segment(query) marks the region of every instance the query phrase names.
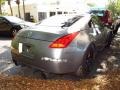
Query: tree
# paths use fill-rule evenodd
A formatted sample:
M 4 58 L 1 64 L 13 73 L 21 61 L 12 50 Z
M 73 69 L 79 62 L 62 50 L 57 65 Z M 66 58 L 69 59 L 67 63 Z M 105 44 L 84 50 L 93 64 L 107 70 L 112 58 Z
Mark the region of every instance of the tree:
M 18 7 L 19 18 L 21 18 L 20 9 L 20 0 L 16 0 L 16 5 L 17 3 Z
M 7 0 L 8 2 L 9 7 L 10 7 L 11 14 L 13 17 L 13 13 L 11 5 L 11 0 Z
M 0 14 L 2 14 L 2 6 L 5 2 L 7 0 L 0 0 Z
M 107 7 L 112 13 L 113 20 L 114 19 L 116 18 L 116 16 L 120 15 L 120 0 L 109 0 L 109 3 Z

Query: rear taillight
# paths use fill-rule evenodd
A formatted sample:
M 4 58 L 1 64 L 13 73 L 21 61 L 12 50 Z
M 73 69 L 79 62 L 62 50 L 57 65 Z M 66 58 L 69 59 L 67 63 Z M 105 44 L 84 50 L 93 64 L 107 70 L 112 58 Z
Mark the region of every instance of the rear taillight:
M 76 33 L 69 34 L 61 37 L 54 41 L 49 47 L 52 48 L 66 48 L 72 41 L 78 34 L 80 32 L 74 32 Z

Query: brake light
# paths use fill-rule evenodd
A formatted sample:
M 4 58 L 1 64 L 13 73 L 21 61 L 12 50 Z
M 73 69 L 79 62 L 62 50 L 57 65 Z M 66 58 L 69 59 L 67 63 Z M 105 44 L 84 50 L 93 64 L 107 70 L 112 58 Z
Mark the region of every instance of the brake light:
M 78 34 L 80 32 L 77 32 L 63 36 L 59 38 L 51 44 L 50 45 L 49 47 L 52 48 L 66 48 L 72 41 Z

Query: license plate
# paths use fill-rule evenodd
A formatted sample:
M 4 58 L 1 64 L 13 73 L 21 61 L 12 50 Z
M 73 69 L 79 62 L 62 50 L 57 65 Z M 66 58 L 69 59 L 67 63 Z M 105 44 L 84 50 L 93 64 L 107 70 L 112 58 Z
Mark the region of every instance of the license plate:
M 23 49 L 23 44 L 21 43 L 19 43 L 19 53 L 22 53 Z

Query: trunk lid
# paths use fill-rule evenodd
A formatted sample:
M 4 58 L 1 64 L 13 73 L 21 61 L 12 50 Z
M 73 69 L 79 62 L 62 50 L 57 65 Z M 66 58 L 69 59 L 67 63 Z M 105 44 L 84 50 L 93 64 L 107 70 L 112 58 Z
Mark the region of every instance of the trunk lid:
M 45 41 L 51 41 L 49 42 L 53 41 L 58 38 L 68 33 L 66 33 L 66 30 L 62 29 L 60 28 L 62 27 L 55 27 L 41 26 L 38 27 L 34 26 L 36 27 L 25 28 L 27 29 L 20 30 L 17 36 L 25 38 L 33 39 Z

